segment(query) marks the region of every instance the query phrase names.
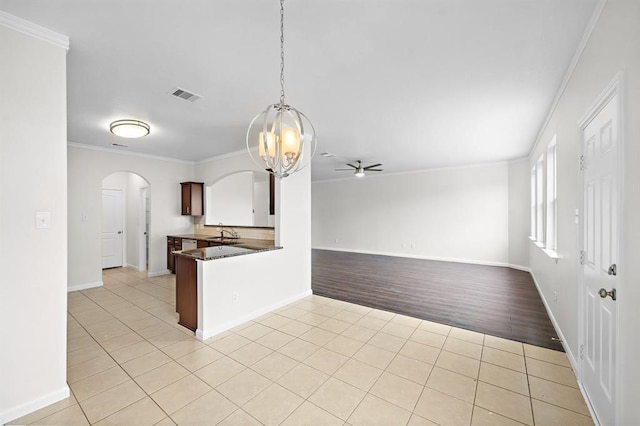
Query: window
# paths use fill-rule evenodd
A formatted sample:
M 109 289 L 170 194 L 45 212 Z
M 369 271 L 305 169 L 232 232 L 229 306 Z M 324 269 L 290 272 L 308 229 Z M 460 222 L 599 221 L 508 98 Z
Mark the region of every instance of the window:
M 536 239 L 536 222 L 537 224 L 536 215 L 536 167 L 534 166 L 531 171 L 531 178 L 530 182 L 531 186 L 530 194 L 531 202 L 530 230 L 530 238 L 535 241 Z
M 556 251 L 557 247 L 557 203 L 556 180 L 556 137 L 554 136 L 547 148 L 546 171 L 546 249 L 553 251 Z
M 536 229 L 535 240 L 543 246 L 545 242 L 544 237 L 545 237 L 544 230 L 544 159 L 542 154 L 536 163 Z

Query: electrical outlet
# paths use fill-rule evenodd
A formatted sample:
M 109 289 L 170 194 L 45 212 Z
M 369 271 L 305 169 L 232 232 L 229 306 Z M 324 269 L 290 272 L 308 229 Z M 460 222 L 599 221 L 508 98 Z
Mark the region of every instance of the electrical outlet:
M 554 303 L 557 303 L 557 293 L 558 292 L 554 291 Z
M 234 303 L 238 302 L 239 298 L 239 294 L 236 292 L 232 292 L 232 302 Z
M 51 222 L 51 212 L 36 212 L 35 215 L 35 227 L 38 229 L 43 229 L 50 228 Z
M 334 239 L 334 243 L 338 243 L 340 241 L 337 239 L 338 238 Z
M 401 243 L 401 248 L 405 248 L 405 243 Z
M 411 243 L 411 248 L 414 249 L 415 249 L 415 243 Z

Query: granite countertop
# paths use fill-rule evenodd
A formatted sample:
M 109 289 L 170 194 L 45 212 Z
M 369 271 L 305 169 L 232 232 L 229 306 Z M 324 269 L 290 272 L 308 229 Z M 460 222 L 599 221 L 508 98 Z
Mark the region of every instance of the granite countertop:
M 171 235 L 166 235 L 169 237 L 173 237 L 187 239 L 204 240 L 211 241 L 211 238 L 216 236 L 215 235 L 195 234 L 173 234 Z
M 282 247 L 275 246 L 271 241 L 263 241 L 268 244 L 255 245 L 243 244 L 222 245 L 188 250 L 177 251 L 173 252 L 176 255 L 192 258 L 198 260 L 212 260 L 222 258 L 256 253 L 266 251 L 281 249 Z M 250 240 L 253 241 L 262 241 L 264 240 Z

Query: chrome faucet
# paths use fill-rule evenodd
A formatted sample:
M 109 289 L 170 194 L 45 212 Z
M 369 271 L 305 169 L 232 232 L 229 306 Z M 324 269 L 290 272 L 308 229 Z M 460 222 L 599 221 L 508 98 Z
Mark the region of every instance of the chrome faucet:
M 220 233 L 220 238 L 223 239 L 225 231 L 230 237 L 231 238 L 235 239 L 239 238 L 238 234 L 233 228 L 225 229 L 225 227 L 222 222 L 217 225 L 221 228 Z

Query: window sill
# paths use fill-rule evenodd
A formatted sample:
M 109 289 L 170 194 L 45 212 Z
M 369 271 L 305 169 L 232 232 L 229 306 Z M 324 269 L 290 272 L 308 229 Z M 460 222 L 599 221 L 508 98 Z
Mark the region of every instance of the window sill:
M 558 263 L 559 255 L 555 250 L 552 250 L 545 248 L 544 244 L 538 241 L 536 241 L 534 237 L 529 236 L 529 239 L 539 248 L 551 259 L 557 264 Z
M 558 263 L 559 255 L 555 250 L 545 249 L 547 248 L 542 248 L 542 251 L 553 260 L 556 264 Z

